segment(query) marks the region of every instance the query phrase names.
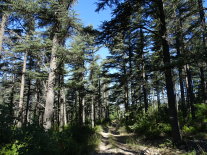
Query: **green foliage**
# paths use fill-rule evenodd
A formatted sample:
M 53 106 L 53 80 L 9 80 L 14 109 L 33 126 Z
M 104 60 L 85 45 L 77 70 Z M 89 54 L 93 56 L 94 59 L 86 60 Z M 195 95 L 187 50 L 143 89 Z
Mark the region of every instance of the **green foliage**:
M 156 110 L 151 110 L 151 111 L 147 113 L 142 115 L 140 114 L 137 115 L 136 121 L 134 125 L 130 127 L 133 130 L 138 134 L 143 134 L 148 138 L 154 138 L 166 135 L 169 135 L 171 131 L 171 126 L 164 120 L 167 120 L 167 118 L 161 119 L 162 117 L 160 116 L 164 114 L 159 111 L 161 111 L 161 110 L 164 111 L 165 107 L 161 107 L 163 108 L 158 111 Z M 165 113 L 166 115 L 166 112 Z
M 201 127 L 205 129 L 207 129 L 207 115 L 206 117 L 207 109 L 207 104 L 197 104 L 195 105 L 197 110 L 196 115 L 197 122 L 201 122 Z
M 13 142 L 15 143 L 5 145 L 5 146 L 1 148 L 0 153 L 2 155 L 17 155 L 21 154 L 19 152 L 19 148 L 20 150 L 23 146 L 24 148 L 24 144 L 19 144 L 19 142 L 17 141 Z
M 82 155 L 83 154 L 87 154 L 95 148 L 98 142 L 98 136 L 99 135 L 95 134 L 95 130 L 85 126 L 83 127 L 74 126 L 70 126 L 66 128 L 63 131 L 59 133 L 58 137 L 58 141 L 61 149 L 61 153 L 64 154 L 78 154 Z M 66 137 L 68 138 L 65 138 Z
M 196 155 L 197 154 L 195 150 L 187 153 L 185 153 L 181 155 Z
M 173 143 L 172 140 L 168 139 L 166 139 L 163 143 L 158 146 L 161 147 L 173 147 Z
M 76 126 L 70 126 L 65 128 L 60 132 L 54 131 L 50 131 L 46 132 L 43 128 L 36 125 L 28 125 L 30 126 L 20 129 L 16 129 L 15 132 L 15 140 L 12 142 L 3 146 L 1 150 L 0 154 L 11 155 L 17 155 L 21 154 L 26 155 L 46 154 L 55 155 L 61 154 L 72 155 L 74 154 L 79 155 L 88 154 L 95 148 L 99 141 L 99 137 L 96 133 L 95 129 L 92 129 L 86 126 L 82 127 Z
M 194 119 L 190 118 L 183 127 L 182 130 L 185 136 L 186 134 L 186 136 L 198 134 L 200 132 L 206 132 L 207 130 L 207 119 L 206 115 L 207 111 L 207 105 L 205 104 L 197 104 L 195 105 L 196 109 L 196 119 Z
M 195 127 L 191 126 L 184 125 L 182 130 L 183 132 L 184 133 L 182 134 L 189 135 L 196 133 L 196 131 Z
M 12 138 L 12 134 L 13 130 L 12 129 L 12 125 L 13 121 L 12 116 L 10 112 L 11 109 L 9 108 L 11 107 L 0 105 L 0 145 L 5 143 L 9 143 L 10 142 Z

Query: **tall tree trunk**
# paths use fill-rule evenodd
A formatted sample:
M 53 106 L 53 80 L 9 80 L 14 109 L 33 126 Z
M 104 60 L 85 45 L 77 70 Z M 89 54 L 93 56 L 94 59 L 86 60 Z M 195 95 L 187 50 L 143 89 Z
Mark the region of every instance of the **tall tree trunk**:
M 31 93 L 31 81 L 32 80 L 28 79 L 28 87 L 27 96 L 26 107 L 25 112 L 24 125 L 28 125 L 27 124 L 29 120 L 29 113 L 30 107 Z
M 55 117 L 56 116 L 57 120 L 57 124 L 59 127 L 63 127 L 59 124 L 62 124 L 60 123 L 61 119 L 60 116 L 61 118 L 61 112 L 60 114 L 61 109 L 60 105 L 61 107 L 61 89 L 62 89 L 60 85 L 60 74 L 58 80 L 59 86 L 58 85 L 59 89 L 58 87 L 57 98 L 57 102 L 55 106 L 57 110 L 54 112 Z
M 98 103 L 98 108 L 99 106 L 98 111 L 98 117 L 99 121 L 101 121 L 102 107 L 102 102 L 101 89 L 101 82 L 100 77 L 99 75 L 98 84 L 98 100 L 99 98 Z M 103 99 L 104 101 L 104 98 Z
M 190 67 L 188 64 L 185 66 L 185 68 L 187 75 L 187 82 L 188 80 L 187 85 L 187 89 L 188 99 L 191 111 L 192 118 L 195 119 L 195 105 L 194 107 L 195 97 L 193 91 L 193 85 L 191 72 Z
M 157 100 L 158 112 L 160 109 L 161 104 L 160 97 L 160 93 L 159 82 L 157 78 L 157 74 L 156 77 L 156 90 Z
M 140 44 L 141 48 L 142 64 L 142 78 L 143 82 L 142 89 L 144 97 L 144 100 L 145 114 L 148 110 L 148 98 L 146 86 L 147 82 L 147 79 L 145 69 L 145 63 L 144 48 L 144 35 L 142 30 L 140 27 L 140 37 L 141 35 Z
M 157 1 L 156 2 L 156 3 L 158 7 L 158 15 L 160 23 L 159 26 L 159 33 L 161 41 L 162 47 L 163 56 L 163 60 L 165 67 L 165 72 L 164 70 L 165 76 L 166 85 L 168 101 L 169 111 L 169 116 L 172 129 L 172 135 L 173 141 L 176 145 L 177 144 L 181 143 L 182 140 L 179 127 L 177 112 L 176 104 L 176 100 L 174 90 L 174 86 L 173 82 L 172 71 L 169 65 L 171 64 L 170 54 L 169 49 L 169 45 L 166 39 L 167 35 L 166 23 L 165 19 L 165 15 L 163 5 L 163 1 L 161 0 Z
M 10 96 L 9 101 L 10 99 L 9 108 L 9 114 L 12 119 L 13 119 L 14 115 L 14 109 L 13 111 L 14 103 L 14 97 L 15 93 L 14 88 L 15 90 L 14 80 L 14 76 L 12 76 L 12 83 Z
M 59 43 L 58 39 L 57 34 L 54 34 L 53 39 L 52 51 L 51 55 L 50 64 L 50 70 L 47 83 L 46 102 L 45 107 L 44 118 L 44 128 L 47 130 L 51 129 L 52 125 L 52 118 L 54 110 L 53 108 L 54 104 L 54 95 L 55 79 L 56 77 L 55 72 L 57 68 L 57 58 L 56 56 L 57 50 Z
M 200 18 L 200 20 L 202 28 L 202 38 L 203 48 L 205 58 L 207 56 L 206 37 L 206 27 L 205 14 L 203 5 L 203 1 L 202 0 L 198 0 L 198 6 Z M 206 90 L 205 83 L 204 68 L 202 63 L 202 65 L 200 68 L 201 75 L 200 73 L 201 81 L 201 86 L 202 96 L 204 103 L 207 103 L 207 99 Z
M 94 111 L 95 111 L 94 108 L 95 110 L 94 105 L 94 95 L 92 95 L 91 108 L 91 125 L 93 129 L 95 124 L 94 119 L 95 116 Z
M 29 76 L 28 81 L 28 85 L 27 96 L 26 107 L 25 112 L 25 116 L 24 125 L 28 125 L 27 124 L 29 120 L 29 112 L 31 105 L 30 106 L 31 96 L 31 80 Z M 32 68 L 32 59 L 30 55 L 29 64 L 29 70 L 33 69 Z
M 37 121 L 37 118 L 39 118 L 38 114 L 40 101 L 40 92 L 41 94 L 40 87 L 40 83 L 39 79 L 36 79 L 35 88 L 35 103 L 34 107 L 33 120 Z
M 67 125 L 67 121 L 66 106 L 66 100 L 65 95 L 64 88 L 61 89 L 61 93 L 60 108 L 60 127 L 65 127 L 63 126 Z
M 86 108 L 85 105 L 85 97 L 83 97 L 82 100 L 82 108 L 83 106 L 82 111 L 82 122 L 84 126 L 85 124 L 86 119 L 85 108 Z
M 182 24 L 180 16 L 180 12 L 179 14 L 176 13 L 176 9 L 178 8 L 174 7 L 174 13 L 176 17 L 176 45 L 177 54 L 178 58 L 181 58 L 181 53 L 184 53 L 183 39 L 182 30 L 181 32 L 182 28 Z M 186 118 L 187 114 L 186 104 L 185 99 L 184 86 L 183 71 L 182 73 L 183 67 L 184 66 L 178 66 L 178 72 L 180 88 L 181 98 L 181 109 L 183 116 L 183 118 Z
M 23 109 L 24 97 L 25 81 L 25 77 L 26 69 L 27 57 L 28 53 L 26 50 L 24 57 L 23 63 L 22 74 L 21 78 L 20 91 L 19 105 L 18 109 L 19 107 L 18 114 L 18 120 L 17 127 L 22 127 L 23 119 Z
M 1 59 L 2 54 L 1 51 L 2 53 L 3 41 L 5 29 L 6 24 L 8 16 L 5 12 L 2 16 L 2 20 L 0 26 L 0 57 Z
M 202 98 L 204 103 L 207 103 L 206 91 L 205 82 L 206 84 L 205 80 L 204 71 L 204 67 L 202 67 L 204 66 L 200 67 L 200 72 L 201 84 L 200 82 L 201 88 Z
M 105 108 L 105 118 L 108 122 L 109 118 L 109 109 L 108 96 L 108 92 L 106 90 L 106 84 L 104 84 L 103 89 L 103 96 Z
M 124 104 L 125 108 L 125 123 L 127 123 L 129 118 L 128 116 L 129 114 L 128 115 L 129 109 L 129 97 L 128 90 L 129 92 L 128 87 L 128 77 L 127 76 L 126 63 L 124 59 L 123 69 L 124 73 L 123 85 L 124 83 L 124 102 L 125 106 Z
M 78 96 L 79 108 L 79 112 L 78 110 L 79 116 L 78 115 L 79 119 L 79 125 L 82 126 L 83 124 L 83 111 L 84 113 L 83 106 L 83 96 L 81 92 L 78 92 Z
M 65 94 L 64 81 L 64 66 L 62 63 L 60 66 L 59 84 L 60 94 L 60 111 L 59 116 L 60 120 L 59 121 L 60 123 L 60 127 L 63 127 L 67 125 L 67 121 L 66 106 L 66 98 Z

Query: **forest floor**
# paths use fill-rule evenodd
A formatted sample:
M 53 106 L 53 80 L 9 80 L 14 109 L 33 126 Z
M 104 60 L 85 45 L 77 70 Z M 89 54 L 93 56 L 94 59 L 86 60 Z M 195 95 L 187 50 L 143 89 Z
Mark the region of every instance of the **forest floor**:
M 103 127 L 103 129 L 104 130 L 100 131 L 101 139 L 101 141 L 97 150 L 93 155 L 171 155 L 186 154 L 184 153 L 186 152 L 175 149 L 164 147 L 158 147 L 151 144 L 148 144 L 144 142 L 140 139 L 137 139 L 137 137 L 132 133 L 128 133 L 121 130 L 114 125 L 115 126 L 111 126 Z M 135 142 L 134 139 L 136 139 L 137 140 Z

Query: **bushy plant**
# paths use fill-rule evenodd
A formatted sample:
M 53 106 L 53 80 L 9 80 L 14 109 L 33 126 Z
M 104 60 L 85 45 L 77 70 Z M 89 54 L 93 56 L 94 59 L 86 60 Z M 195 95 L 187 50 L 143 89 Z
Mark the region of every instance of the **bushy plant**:
M 9 107 L 8 106 L 4 106 L 0 104 L 0 145 L 1 145 L 11 142 L 12 137 L 13 133 L 13 126 L 12 128 L 13 120 L 12 115 Z
M 98 143 L 98 138 L 99 140 L 98 133 L 97 135 L 95 129 L 91 129 L 90 127 L 85 126 L 79 127 L 81 126 L 72 125 L 64 128 L 61 132 L 53 130 L 47 131 L 47 132 L 41 127 L 37 125 L 33 124 L 23 128 L 17 129 L 15 131 L 14 138 L 13 142 L 10 143 L 3 146 L 1 150 L 0 154 L 11 155 L 22 155 L 20 154 L 27 155 L 47 154 L 50 155 L 81 155 L 88 154 L 95 148 Z
M 157 109 L 151 109 L 145 114 L 138 114 L 136 118 L 136 122 L 131 127 L 131 129 L 135 131 L 136 133 L 145 135 L 148 138 L 154 138 L 162 136 L 168 134 L 170 134 L 171 130 L 171 128 L 169 124 L 166 122 L 168 122 L 166 117 L 167 115 L 167 112 L 165 106 L 158 111 Z M 166 114 L 166 115 L 162 115 L 165 114 Z
M 4 146 L 0 149 L 0 154 L 3 155 L 19 155 L 20 154 L 19 151 L 20 148 L 24 147 L 24 144 L 19 144 L 19 142 L 17 141 L 13 142 L 15 143 L 8 144 Z
M 195 123 L 197 127 L 200 127 L 200 130 L 206 131 L 207 129 L 207 114 L 206 116 L 207 112 L 207 104 L 198 104 L 194 105 L 196 106 L 196 111 L 197 109 L 196 114 L 196 119 Z
M 195 127 L 191 126 L 184 125 L 182 129 L 184 135 L 190 135 L 195 133 L 196 131 Z
M 196 118 L 194 119 L 192 119 L 191 115 L 187 121 L 186 120 L 184 127 L 183 125 L 182 130 L 184 134 L 185 135 L 189 135 L 196 134 L 202 132 L 206 132 L 207 130 L 207 114 L 206 116 L 207 110 L 207 105 L 205 104 L 195 104 L 196 110 Z
M 63 131 L 58 134 L 58 141 L 61 152 L 61 154 L 63 154 L 67 152 L 67 154 L 75 154 L 79 155 L 86 154 L 90 153 L 96 146 L 99 138 L 95 131 L 95 129 L 90 128 L 86 126 L 81 127 L 79 126 L 68 126 L 70 127 L 66 127 Z M 66 137 L 68 138 L 65 138 Z

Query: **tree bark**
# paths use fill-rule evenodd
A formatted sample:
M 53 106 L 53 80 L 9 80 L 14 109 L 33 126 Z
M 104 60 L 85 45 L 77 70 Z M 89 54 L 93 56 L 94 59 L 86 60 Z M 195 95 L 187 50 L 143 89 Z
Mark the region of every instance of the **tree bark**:
M 51 129 L 52 125 L 52 118 L 54 110 L 53 108 L 54 104 L 54 95 L 55 79 L 56 77 L 55 72 L 57 68 L 57 59 L 56 55 L 58 46 L 59 44 L 57 34 L 54 34 L 53 39 L 52 51 L 51 55 L 50 64 L 50 70 L 47 83 L 46 102 L 45 106 L 44 119 L 43 117 L 44 123 L 43 125 L 46 130 L 47 130 Z
M 206 41 L 206 27 L 205 14 L 203 5 L 203 1 L 202 0 L 198 0 L 198 6 L 200 18 L 200 20 L 202 28 L 202 40 L 203 46 L 204 56 L 207 57 Z M 201 68 L 200 66 L 200 70 L 201 74 L 200 73 L 201 81 L 201 86 L 202 96 L 204 103 L 207 103 L 207 98 L 206 91 L 205 82 L 204 69 L 203 64 Z
M 5 29 L 6 24 L 8 16 L 5 12 L 2 17 L 2 20 L 0 26 L 0 59 L 2 55 L 2 53 L 3 41 Z
M 144 49 L 144 35 L 142 30 L 140 27 L 140 32 L 141 40 L 140 38 L 141 42 L 140 40 L 141 49 L 142 63 L 142 78 L 143 82 L 142 89 L 144 97 L 144 100 L 145 114 L 148 110 L 148 98 L 146 86 L 147 82 L 147 79 L 145 69 L 145 64 Z
M 108 96 L 108 92 L 106 90 L 106 84 L 104 84 L 103 89 L 103 96 L 105 108 L 105 118 L 108 122 L 109 118 L 109 109 Z
M 99 108 L 98 109 L 98 117 L 99 121 L 101 121 L 102 107 L 102 101 L 101 88 L 101 83 L 100 76 L 99 74 L 98 85 L 98 104 Z M 104 98 L 103 99 L 104 101 Z
M 82 111 L 82 122 L 84 126 L 85 124 L 86 117 L 85 112 L 85 97 L 83 97 L 82 100 L 82 108 L 83 106 Z
M 23 119 L 23 109 L 24 97 L 25 81 L 25 77 L 26 69 L 27 57 L 28 53 L 26 50 L 24 57 L 23 63 L 22 74 L 21 78 L 20 91 L 19 105 L 18 109 L 19 107 L 18 114 L 18 120 L 17 127 L 22 127 Z
M 174 12 L 176 19 L 176 46 L 177 54 L 178 58 L 181 58 L 181 53 L 184 53 L 183 39 L 182 30 L 181 32 L 182 28 L 182 25 L 180 17 L 180 13 L 177 15 L 176 11 L 176 7 L 174 7 Z M 183 67 L 184 66 L 179 65 L 178 68 L 178 72 L 180 88 L 181 98 L 181 109 L 183 116 L 184 120 L 186 118 L 187 114 L 186 104 L 185 99 L 184 86 L 183 71 L 182 73 Z
M 165 72 L 165 77 L 167 92 L 168 101 L 169 111 L 169 116 L 172 129 L 172 135 L 173 141 L 176 145 L 177 144 L 181 143 L 182 140 L 179 127 L 177 112 L 176 104 L 176 100 L 174 91 L 174 87 L 172 73 L 171 66 L 170 68 L 171 61 L 169 49 L 169 45 L 167 40 L 166 39 L 167 35 L 166 22 L 164 10 L 163 5 L 163 1 L 161 0 L 157 1 L 156 2 L 158 9 L 158 17 L 160 22 L 159 27 L 159 31 L 160 39 L 162 46 L 163 60 L 165 67 L 164 74 Z
M 94 118 L 95 114 L 94 116 L 94 96 L 92 95 L 91 108 L 91 125 L 93 129 L 95 125 Z
M 128 87 L 128 79 L 127 75 L 126 64 L 125 59 L 123 65 L 124 76 L 123 80 L 124 88 L 124 99 L 125 113 L 125 123 L 127 123 L 129 118 L 128 116 L 129 114 L 128 115 L 129 109 L 129 96 L 128 92 L 129 94 L 128 90 L 129 92 Z
M 30 106 L 31 96 L 31 80 L 29 76 L 28 80 L 28 84 L 27 97 L 26 105 L 25 114 L 24 125 L 28 125 L 27 124 L 29 120 L 29 112 L 31 105 Z M 32 68 L 32 59 L 30 55 L 29 64 L 29 70 L 33 69 Z
M 156 85 L 157 85 L 156 88 L 157 101 L 158 111 L 160 110 L 160 104 L 161 106 L 160 97 L 160 93 L 159 86 L 159 82 L 157 80 Z
M 201 68 L 200 66 L 200 72 L 201 84 L 200 82 L 201 88 L 201 92 L 202 94 L 201 95 L 204 103 L 207 103 L 206 91 L 205 82 L 204 69 L 203 65 Z
M 187 82 L 188 80 L 187 85 L 187 89 L 188 99 L 190 107 L 192 118 L 193 119 L 195 119 L 195 105 L 194 107 L 195 97 L 193 91 L 193 85 L 191 72 L 190 67 L 188 64 L 185 66 L 185 68 L 187 75 Z
M 67 125 L 67 121 L 66 106 L 66 102 L 64 88 L 61 89 L 61 93 L 60 108 L 60 127 L 65 127 L 63 126 Z

